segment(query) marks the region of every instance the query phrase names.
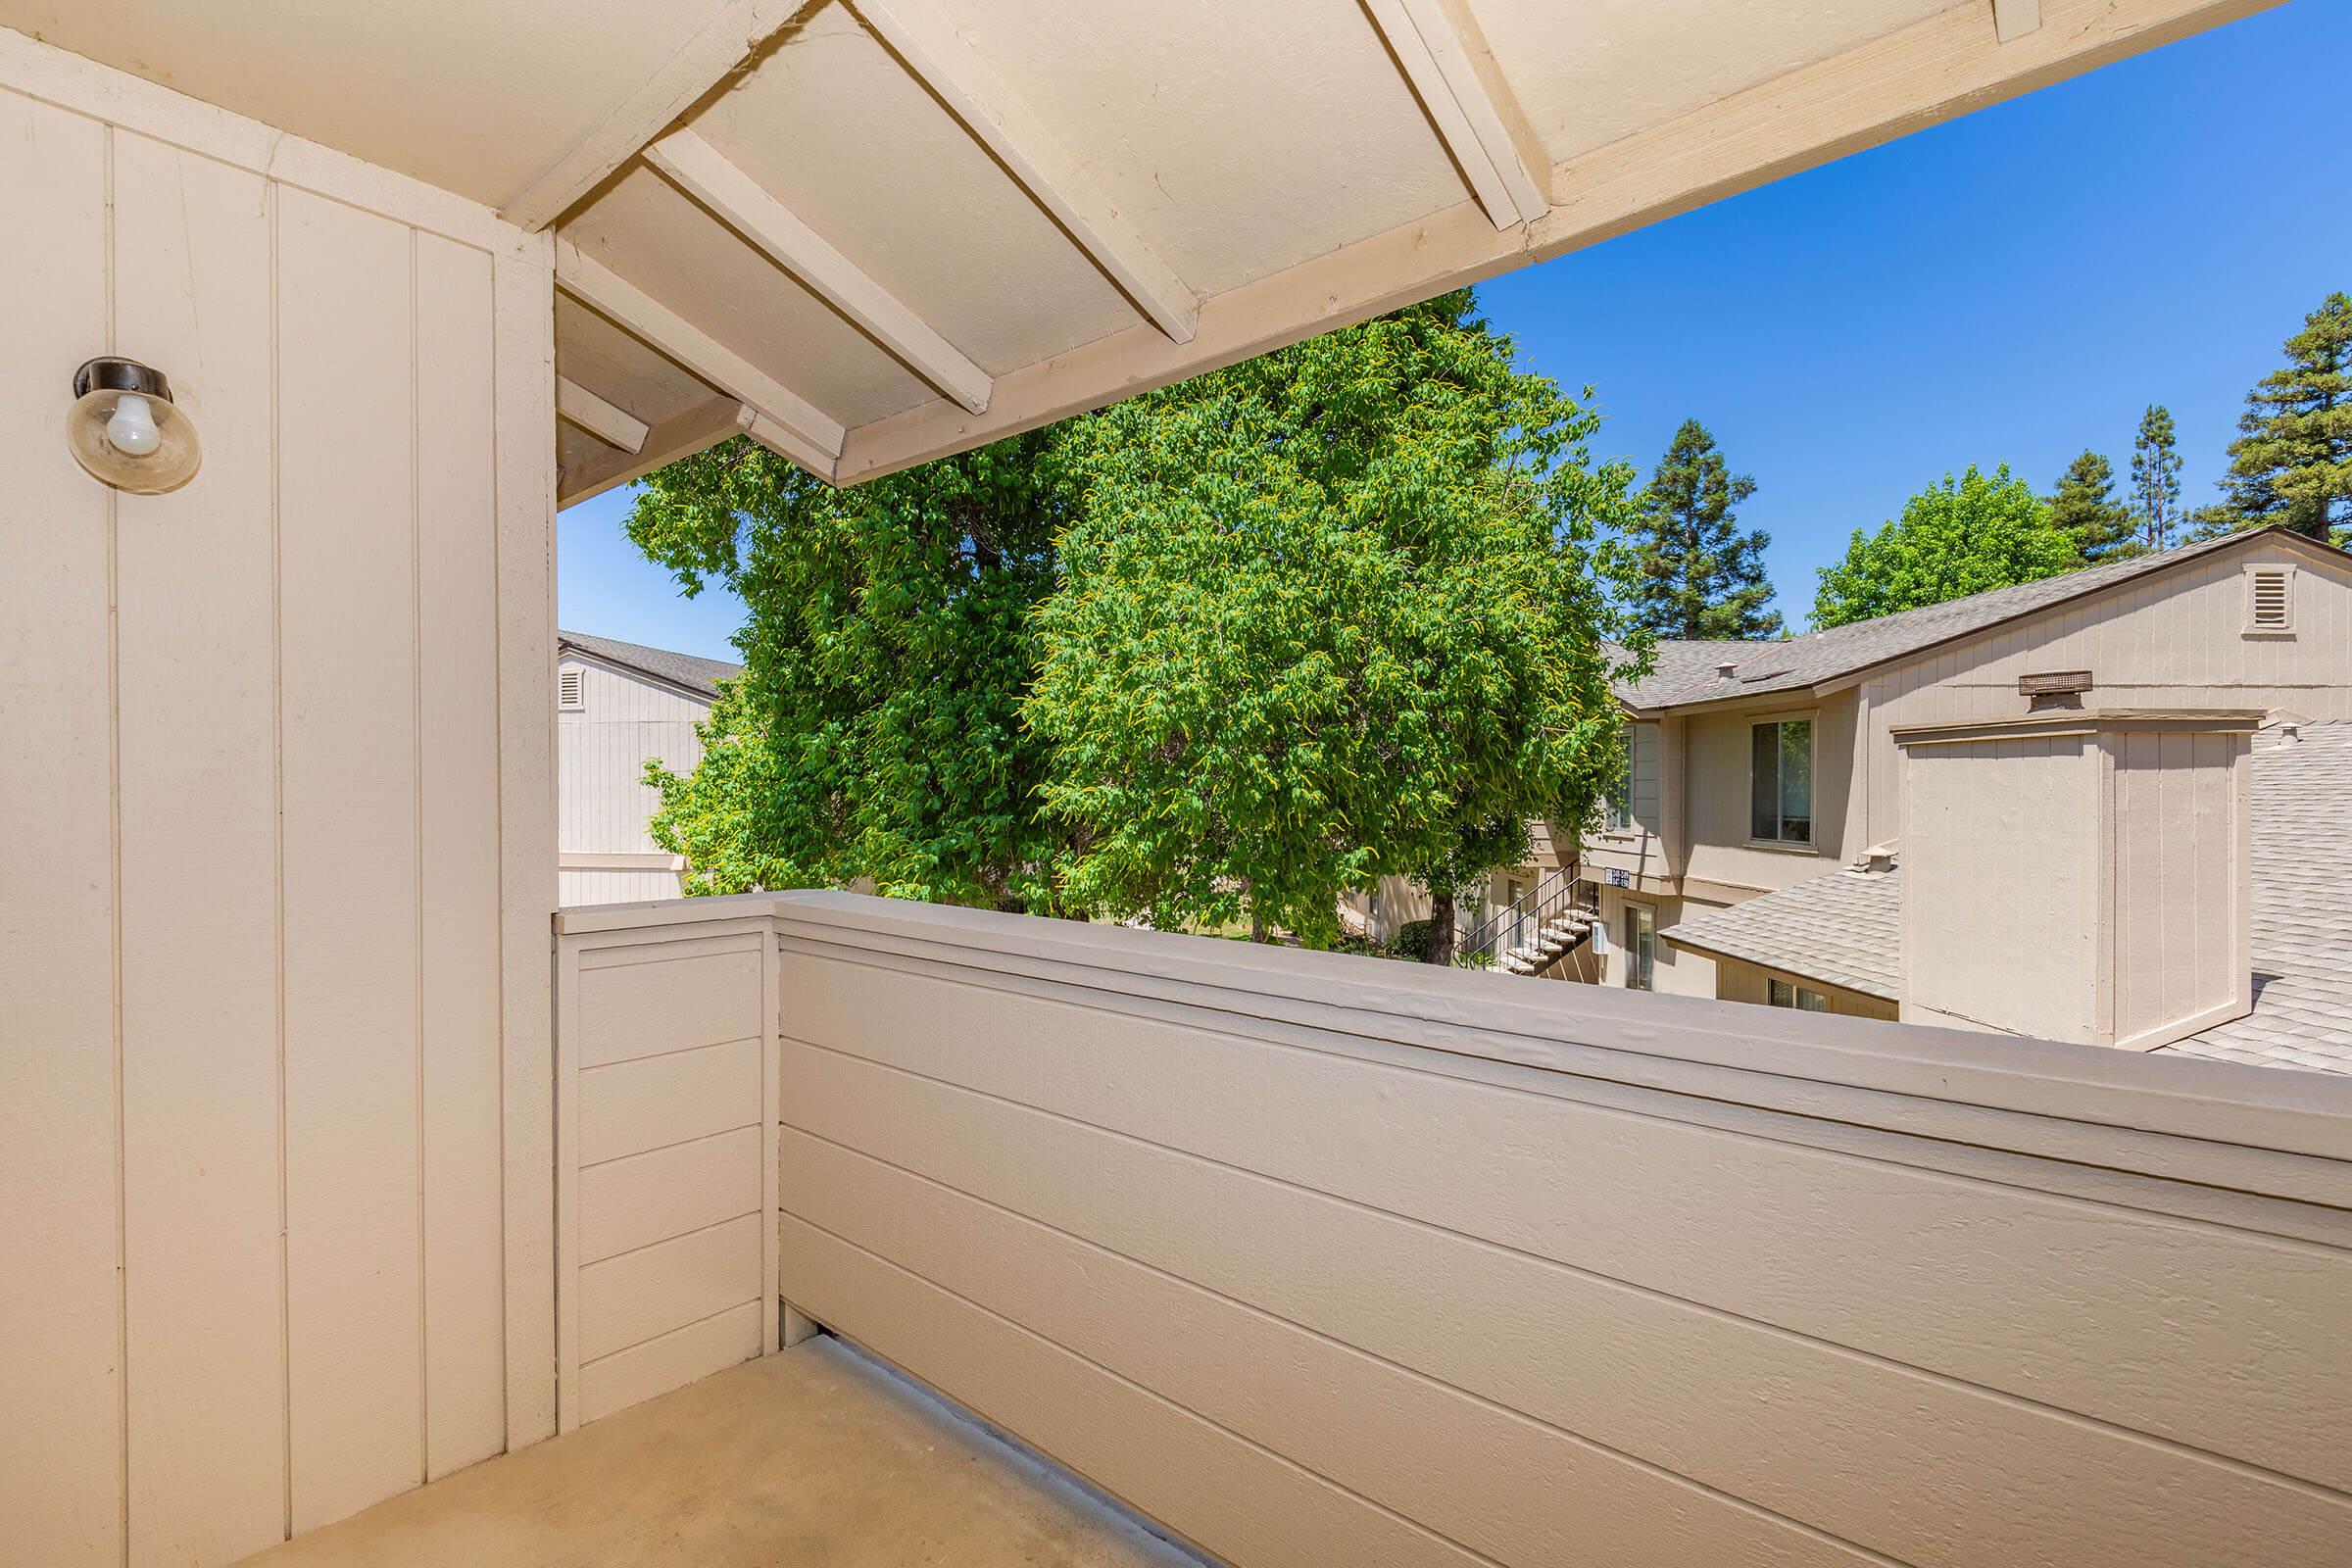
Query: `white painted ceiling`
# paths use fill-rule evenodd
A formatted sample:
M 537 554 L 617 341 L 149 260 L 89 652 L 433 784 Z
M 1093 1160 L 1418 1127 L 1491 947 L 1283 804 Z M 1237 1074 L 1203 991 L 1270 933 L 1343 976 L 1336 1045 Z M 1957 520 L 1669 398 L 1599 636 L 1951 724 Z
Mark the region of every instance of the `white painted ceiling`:
M 2269 3 L 2261 0 L 0 0 L 0 24 L 560 231 L 581 253 L 847 432 L 840 453 L 794 445 L 794 456 L 844 482 L 996 437 L 1578 245 Z M 760 401 L 688 343 L 614 325 L 592 299 L 562 298 L 557 314 L 561 372 L 655 427 L 724 398 Z M 786 228 L 816 235 L 854 282 L 830 304 L 740 232 L 636 155 L 646 141 L 683 125 L 741 172 Z M 567 497 L 675 452 L 619 454 L 566 424 L 558 439 Z M 942 396 L 940 365 L 882 342 L 901 318 L 982 374 L 984 413 Z M 1482 157 L 1549 188 L 1516 213 L 1477 199 Z M 1174 336 L 1147 313 L 1138 275 L 1156 277 L 1156 309 L 1199 330 Z

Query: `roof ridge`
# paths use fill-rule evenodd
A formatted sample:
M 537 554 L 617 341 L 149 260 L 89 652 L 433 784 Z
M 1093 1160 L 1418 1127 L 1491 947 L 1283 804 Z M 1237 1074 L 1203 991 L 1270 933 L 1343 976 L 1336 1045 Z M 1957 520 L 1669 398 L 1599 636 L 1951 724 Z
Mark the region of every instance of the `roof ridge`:
M 2080 566 L 2060 573 L 1779 639 L 1714 640 L 1660 640 L 1656 646 L 1691 657 L 1727 647 L 1779 652 L 1787 666 L 1750 676 L 1692 668 L 1655 669 L 1649 678 L 1625 688 L 1626 700 L 1639 709 L 1665 709 L 1709 701 L 1796 690 L 1920 654 L 1940 644 L 1985 632 L 1998 625 L 2214 553 L 2280 535 L 2342 556 L 2334 547 L 2276 524 L 2185 543 L 2161 552 Z M 1753 654 L 1742 663 L 1753 666 L 1760 660 Z

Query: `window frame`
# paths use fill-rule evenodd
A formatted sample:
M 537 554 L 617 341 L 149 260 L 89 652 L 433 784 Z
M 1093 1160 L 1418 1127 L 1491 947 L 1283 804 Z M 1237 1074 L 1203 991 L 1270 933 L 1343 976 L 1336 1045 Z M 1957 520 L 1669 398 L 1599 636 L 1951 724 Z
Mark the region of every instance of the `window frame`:
M 1774 975 L 1767 975 L 1767 1004 L 1785 1009 L 1823 1012 L 1833 1011 L 1827 994 L 1793 980 Z
M 1633 723 L 1628 721 L 1620 725 L 1618 746 L 1622 769 L 1616 792 L 1604 796 L 1601 831 L 1606 837 L 1633 838 L 1636 832 L 1633 805 L 1633 780 L 1635 750 L 1635 732 Z
M 1656 911 L 1653 906 L 1627 901 L 1623 903 L 1624 938 L 1622 949 L 1625 962 L 1623 986 L 1627 989 L 1655 993 L 1654 979 L 1656 939 Z M 1646 931 L 1646 945 L 1636 940 L 1636 916 Z
M 1820 748 L 1819 709 L 1750 715 L 1747 721 L 1748 788 L 1743 808 L 1748 818 L 1747 847 L 1786 853 L 1821 854 L 1818 780 Z M 1775 782 L 1776 821 L 1784 827 L 1784 837 L 1760 837 L 1756 832 L 1755 802 L 1756 776 L 1755 732 L 1768 726 L 1777 730 L 1793 722 L 1807 725 L 1807 789 L 1806 837 L 1799 839 L 1785 837 L 1787 815 L 1781 808 L 1783 797 L 1777 772 Z M 1786 750 L 1776 738 L 1775 760 Z

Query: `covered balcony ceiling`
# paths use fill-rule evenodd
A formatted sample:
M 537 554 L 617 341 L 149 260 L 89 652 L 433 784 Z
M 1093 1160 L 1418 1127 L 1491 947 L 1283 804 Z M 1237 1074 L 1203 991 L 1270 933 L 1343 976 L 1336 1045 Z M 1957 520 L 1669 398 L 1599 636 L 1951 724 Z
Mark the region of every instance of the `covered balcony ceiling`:
M 741 430 L 842 484 L 939 457 L 1562 252 L 2272 4 L 2275 0 L 411 0 L 365 6 L 296 0 L 0 0 L 0 23 L 491 206 L 527 228 L 558 228 L 562 495 L 572 502 Z

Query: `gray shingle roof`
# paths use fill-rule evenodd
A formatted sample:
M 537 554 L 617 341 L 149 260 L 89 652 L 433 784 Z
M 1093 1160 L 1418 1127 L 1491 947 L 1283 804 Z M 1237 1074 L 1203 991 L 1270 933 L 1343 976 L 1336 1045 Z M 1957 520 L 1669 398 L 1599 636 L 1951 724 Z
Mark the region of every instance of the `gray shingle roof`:
M 1804 689 L 1898 660 L 2063 603 L 2285 530 L 2271 528 L 2230 535 L 2176 549 L 1778 641 L 1717 642 L 1659 642 L 1654 673 L 1640 682 L 1620 683 L 1619 698 L 1636 708 L 1653 709 Z M 1715 666 L 1728 661 L 1740 666 L 1730 677 L 1718 676 Z
M 1847 868 L 1676 924 L 1660 934 L 1675 946 L 1695 948 L 1890 1001 L 1900 1001 L 1900 870 L 1870 871 Z
M 2252 1013 L 2163 1049 L 2207 1057 L 2352 1073 L 2352 724 L 2306 725 L 2296 741 L 2265 735 L 2254 759 L 2252 793 L 2253 878 L 2252 938 L 2256 993 Z
M 2252 791 L 2254 1007 L 2250 1014 L 2159 1050 L 2187 1055 L 2352 1074 L 2352 724 L 2306 725 L 2292 741 L 2265 731 L 2255 754 Z M 1660 935 L 1671 942 L 1889 1000 L 1899 999 L 1900 871 L 1870 873 L 1842 870 L 1677 924 Z
M 570 648 L 716 699 L 719 682 L 742 674 L 742 665 L 599 637 L 559 630 L 559 653 Z

